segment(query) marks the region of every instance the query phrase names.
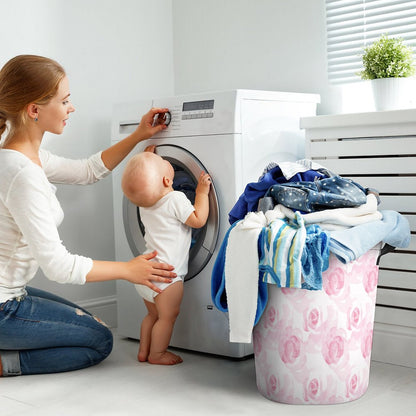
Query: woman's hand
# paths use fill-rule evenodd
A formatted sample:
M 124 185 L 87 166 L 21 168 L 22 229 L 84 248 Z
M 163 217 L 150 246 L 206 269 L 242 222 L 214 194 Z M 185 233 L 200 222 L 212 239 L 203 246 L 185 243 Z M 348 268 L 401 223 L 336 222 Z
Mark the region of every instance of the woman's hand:
M 155 250 L 154 252 L 136 257 L 127 262 L 107 261 L 101 261 L 93 260 L 93 266 L 86 277 L 86 282 L 93 282 L 114 280 L 119 279 L 126 280 L 135 284 L 142 284 L 147 286 L 159 293 L 162 292 L 155 286 L 153 282 L 161 282 L 170 283 L 172 278 L 176 277 L 176 273 L 173 272 L 174 267 L 168 264 L 151 261 L 157 254 Z
M 138 256 L 127 262 L 127 265 L 129 269 L 129 275 L 126 280 L 136 284 L 146 285 L 156 292 L 161 293 L 161 290 L 154 285 L 154 281 L 159 282 L 170 283 L 172 278 L 176 277 L 176 273 L 173 272 L 174 267 L 164 263 L 160 263 L 155 261 L 150 261 L 157 255 L 157 251 L 152 251 L 154 252 Z
M 144 152 L 148 152 L 155 153 L 156 149 L 156 145 L 148 145 L 144 150 Z
M 128 136 L 113 145 L 102 152 L 101 157 L 104 164 L 109 170 L 113 170 L 130 152 L 138 143 L 151 137 L 155 134 L 168 127 L 164 124 L 160 124 L 153 126 L 153 120 L 156 114 L 165 113 L 169 110 L 165 108 L 152 108 L 149 112 L 144 115 L 136 130 Z
M 163 123 L 154 123 L 154 117 L 158 114 L 163 114 L 169 111 L 167 108 L 153 108 L 143 116 L 137 128 L 134 133 L 138 137 L 138 141 L 146 140 L 151 137 L 155 134 L 167 128 L 167 126 Z

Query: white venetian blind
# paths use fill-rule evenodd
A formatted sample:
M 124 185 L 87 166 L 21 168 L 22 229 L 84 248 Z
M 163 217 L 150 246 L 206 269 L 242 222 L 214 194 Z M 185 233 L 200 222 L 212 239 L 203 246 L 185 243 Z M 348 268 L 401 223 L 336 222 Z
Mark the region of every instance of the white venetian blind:
M 361 80 L 357 73 L 362 70 L 362 61 L 361 57 L 364 47 L 372 43 L 382 35 L 386 34 L 390 37 L 398 37 L 403 39 L 404 43 L 415 50 L 416 44 L 416 0 L 326 0 L 327 47 L 328 73 L 330 81 L 334 83 L 344 83 Z

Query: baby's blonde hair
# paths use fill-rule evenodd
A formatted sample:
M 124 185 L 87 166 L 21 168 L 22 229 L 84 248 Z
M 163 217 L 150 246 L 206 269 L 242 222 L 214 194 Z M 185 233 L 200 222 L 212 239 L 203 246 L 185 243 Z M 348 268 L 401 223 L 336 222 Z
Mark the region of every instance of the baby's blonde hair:
M 121 186 L 124 193 L 128 199 L 136 205 L 142 207 L 149 207 L 153 205 L 164 195 L 163 178 L 163 173 L 160 168 L 161 157 L 151 152 L 142 152 L 132 157 L 126 165 L 123 174 Z

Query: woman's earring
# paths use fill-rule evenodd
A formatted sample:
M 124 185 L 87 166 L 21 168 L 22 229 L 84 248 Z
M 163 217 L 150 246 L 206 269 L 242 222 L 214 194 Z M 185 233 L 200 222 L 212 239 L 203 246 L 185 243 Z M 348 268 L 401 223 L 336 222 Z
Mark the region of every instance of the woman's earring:
M 36 123 L 38 120 L 38 118 L 36 116 L 34 120 Z

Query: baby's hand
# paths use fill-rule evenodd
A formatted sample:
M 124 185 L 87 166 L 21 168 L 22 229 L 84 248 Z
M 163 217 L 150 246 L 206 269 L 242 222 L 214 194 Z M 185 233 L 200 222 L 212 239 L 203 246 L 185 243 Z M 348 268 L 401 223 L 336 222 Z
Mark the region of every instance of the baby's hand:
M 155 153 L 156 147 L 156 145 L 149 145 L 143 150 L 146 152 L 150 152 Z
M 203 172 L 201 172 L 196 190 L 197 193 L 200 192 L 204 193 L 208 195 L 209 193 L 211 183 L 211 179 L 209 175 L 207 173 Z

